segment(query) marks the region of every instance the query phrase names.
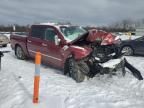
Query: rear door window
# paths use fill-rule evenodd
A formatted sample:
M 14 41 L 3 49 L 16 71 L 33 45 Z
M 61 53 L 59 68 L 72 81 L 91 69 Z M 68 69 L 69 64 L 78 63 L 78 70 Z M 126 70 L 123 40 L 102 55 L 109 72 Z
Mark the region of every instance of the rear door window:
M 42 27 L 38 26 L 34 26 L 32 27 L 31 36 L 37 38 L 44 39 L 45 29 L 47 28 L 40 26 Z

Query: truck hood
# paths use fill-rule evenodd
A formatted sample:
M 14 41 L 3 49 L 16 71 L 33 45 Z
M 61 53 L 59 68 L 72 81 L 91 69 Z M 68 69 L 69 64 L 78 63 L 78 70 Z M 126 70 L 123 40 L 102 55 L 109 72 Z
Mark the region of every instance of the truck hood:
M 101 45 L 109 45 L 117 43 L 120 41 L 120 38 L 110 33 L 100 30 L 92 29 L 94 30 L 90 30 L 85 33 L 81 35 L 70 43 L 73 44 L 80 43 L 84 41 L 86 42 L 84 43 L 92 43 L 96 42 L 100 44 Z

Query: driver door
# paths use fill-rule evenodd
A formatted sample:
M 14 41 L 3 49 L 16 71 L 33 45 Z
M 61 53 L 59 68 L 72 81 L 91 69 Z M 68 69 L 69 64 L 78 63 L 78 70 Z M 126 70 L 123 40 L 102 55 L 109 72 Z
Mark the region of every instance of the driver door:
M 52 27 L 48 27 L 48 29 L 47 27 L 45 31 L 45 35 L 42 45 L 43 47 L 41 48 L 42 56 L 43 61 L 48 63 L 53 66 L 60 67 L 62 66 L 62 58 L 61 51 L 60 53 L 61 47 L 59 45 L 55 45 L 55 36 L 58 36 L 58 34 L 56 30 L 54 30 L 56 29 Z

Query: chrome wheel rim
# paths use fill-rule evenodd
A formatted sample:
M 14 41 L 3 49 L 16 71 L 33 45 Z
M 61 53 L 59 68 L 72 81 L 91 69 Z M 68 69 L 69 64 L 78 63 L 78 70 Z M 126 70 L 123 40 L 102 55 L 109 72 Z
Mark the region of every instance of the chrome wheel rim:
M 22 58 L 23 54 L 22 49 L 19 47 L 17 47 L 17 49 L 16 53 L 18 57 L 18 58 Z
M 133 54 L 133 50 L 129 47 L 124 47 L 122 50 L 123 53 L 124 51 L 124 55 L 132 55 Z

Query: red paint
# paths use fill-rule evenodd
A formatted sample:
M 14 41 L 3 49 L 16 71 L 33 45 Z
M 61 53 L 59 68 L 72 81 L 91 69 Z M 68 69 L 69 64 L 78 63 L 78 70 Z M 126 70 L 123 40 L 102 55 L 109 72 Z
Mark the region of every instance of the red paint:
M 100 30 L 96 30 L 94 29 L 89 31 L 89 36 L 87 38 L 88 41 L 93 42 L 98 39 L 102 41 L 101 44 L 104 45 L 110 45 L 114 43 L 116 36 L 112 35 L 113 34 Z
M 42 56 L 42 61 L 51 65 L 55 67 L 63 68 L 65 60 L 71 55 L 73 55 L 77 61 L 78 60 L 81 59 L 87 56 L 91 53 L 92 49 L 87 45 L 83 46 L 75 45 L 76 42 L 83 38 L 83 36 L 80 37 L 71 42 L 67 42 L 64 38 L 63 34 L 58 30 L 56 26 L 51 25 L 47 24 L 48 25 L 44 25 L 40 24 L 42 25 L 34 25 L 31 27 L 35 26 L 50 27 L 51 27 L 54 29 L 57 34 L 58 38 L 61 40 L 60 45 L 55 45 L 55 43 L 50 41 L 36 38 L 33 38 L 31 35 L 31 29 L 29 34 L 27 37 L 23 37 L 15 35 L 11 35 L 10 37 L 11 41 L 11 45 L 14 50 L 16 45 L 20 45 L 24 51 L 27 56 L 30 57 L 34 58 L 35 54 L 34 52 L 30 52 L 30 50 L 37 52 L 37 51 L 41 52 Z M 114 37 L 116 36 L 114 36 L 110 33 L 105 32 L 100 30 L 90 30 L 86 39 L 85 40 L 89 42 L 94 42 L 98 39 L 102 40 L 102 43 L 106 44 L 110 44 L 113 43 Z M 108 37 L 108 41 L 107 39 Z M 54 59 L 55 58 L 57 59 Z

